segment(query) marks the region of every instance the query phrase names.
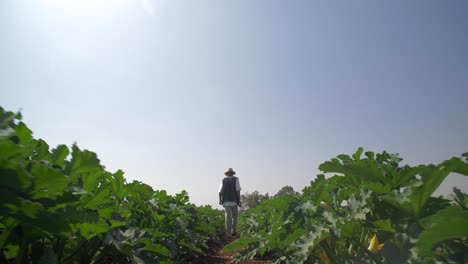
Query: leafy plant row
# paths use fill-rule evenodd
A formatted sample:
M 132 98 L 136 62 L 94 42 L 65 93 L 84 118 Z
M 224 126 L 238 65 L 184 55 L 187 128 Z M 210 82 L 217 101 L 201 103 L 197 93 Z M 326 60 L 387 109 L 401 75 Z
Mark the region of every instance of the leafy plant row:
M 266 200 L 258 206 L 243 213 L 241 220 L 241 239 L 225 247 L 225 251 L 245 249 L 240 257 L 244 259 L 258 257 L 271 260 L 276 263 L 468 263 L 468 196 L 455 188 L 451 199 L 431 196 L 445 178 L 451 173 L 468 174 L 468 153 L 445 161 L 437 165 L 400 166 L 401 159 L 396 154 L 365 152 L 360 148 L 352 156 L 340 155 L 320 165 L 319 169 L 325 173 L 333 173 L 330 178 L 320 173 L 313 182 L 299 194 L 292 194 Z
M 148 263 L 185 262 L 205 251 L 210 243 L 218 243 L 223 231 L 223 215 L 209 206 L 198 207 L 190 203 L 186 191 L 171 197 L 164 191 L 156 191 L 146 184 L 136 181 L 127 184 L 122 171 L 112 173 L 105 170 L 95 153 L 81 149 L 75 144 L 70 149 L 62 144 L 51 150 L 44 140 L 33 138 L 32 132 L 21 120 L 21 115 L 6 111 L 0 107 L 0 263 Z

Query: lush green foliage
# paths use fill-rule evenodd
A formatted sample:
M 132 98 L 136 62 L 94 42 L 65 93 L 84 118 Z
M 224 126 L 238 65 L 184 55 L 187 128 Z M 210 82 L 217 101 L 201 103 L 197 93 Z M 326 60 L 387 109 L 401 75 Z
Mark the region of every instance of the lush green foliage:
M 209 207 L 198 207 L 190 203 L 186 192 L 171 196 L 164 191 L 155 191 L 149 186 L 137 181 L 127 183 L 121 170 L 111 173 L 105 170 L 94 152 L 79 149 L 78 145 L 73 145 L 70 150 L 66 145 L 60 145 L 51 150 L 45 141 L 33 138 L 31 130 L 22 122 L 20 114 L 4 111 L 0 106 L 0 249 L 0 263 L 136 263 L 183 262 L 197 255 L 203 254 L 209 243 L 218 242 L 223 230 L 223 217 L 222 213 Z
M 456 189 L 454 199 L 436 198 L 431 196 L 448 174 L 453 172 L 468 175 L 467 153 L 463 154 L 463 158 L 452 158 L 438 165 L 400 166 L 401 159 L 396 155 L 391 155 L 385 152 L 378 154 L 367 152 L 363 158 L 361 147 L 353 156 L 341 155 L 320 165 L 319 169 L 326 173 L 335 173 L 328 178 L 321 174 L 300 194 L 291 194 L 266 200 L 258 206 L 243 213 L 241 219 L 241 239 L 225 247 L 225 252 L 246 247 L 242 258 L 262 257 L 280 263 L 434 263 L 438 261 L 445 263 L 468 263 L 468 196 Z

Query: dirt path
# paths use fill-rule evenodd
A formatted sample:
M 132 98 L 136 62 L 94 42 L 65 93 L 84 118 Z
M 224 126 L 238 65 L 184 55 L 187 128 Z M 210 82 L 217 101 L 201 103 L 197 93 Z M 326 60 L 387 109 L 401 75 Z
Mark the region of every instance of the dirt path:
M 230 264 L 235 263 L 235 257 L 238 253 L 242 251 L 243 250 L 238 250 L 227 253 L 223 253 L 222 250 L 224 246 L 238 239 L 239 238 L 228 240 L 220 246 L 212 249 L 211 253 L 192 262 L 190 263 L 195 264 Z M 238 263 L 243 264 L 264 264 L 268 263 L 267 261 L 253 260 L 245 260 Z

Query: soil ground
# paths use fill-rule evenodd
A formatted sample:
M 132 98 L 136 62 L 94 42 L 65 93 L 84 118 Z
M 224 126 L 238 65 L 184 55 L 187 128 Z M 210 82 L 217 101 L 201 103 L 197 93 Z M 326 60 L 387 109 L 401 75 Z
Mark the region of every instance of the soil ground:
M 189 263 L 196 264 L 229 264 L 236 263 L 235 260 L 236 255 L 243 251 L 242 250 L 238 250 L 226 253 L 222 252 L 223 247 L 228 244 L 238 239 L 238 237 L 229 240 L 225 240 L 223 244 L 217 247 L 211 249 L 211 251 L 206 255 Z M 244 264 L 264 264 L 269 263 L 268 261 L 260 260 L 244 260 L 237 263 Z

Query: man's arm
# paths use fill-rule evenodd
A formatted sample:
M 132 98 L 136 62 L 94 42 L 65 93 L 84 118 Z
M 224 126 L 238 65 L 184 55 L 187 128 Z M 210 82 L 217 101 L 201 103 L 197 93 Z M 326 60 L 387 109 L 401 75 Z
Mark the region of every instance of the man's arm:
M 222 205 L 222 200 L 223 196 L 221 192 L 219 192 L 219 204 Z
M 240 196 L 241 198 L 240 193 L 241 188 L 240 185 L 239 180 L 237 177 L 236 182 L 236 195 L 238 206 L 242 207 L 241 201 Z
M 240 188 L 239 178 L 237 178 L 236 181 L 236 195 L 238 206 L 242 207 L 241 201 L 240 196 L 241 198 L 240 194 L 241 186 Z

